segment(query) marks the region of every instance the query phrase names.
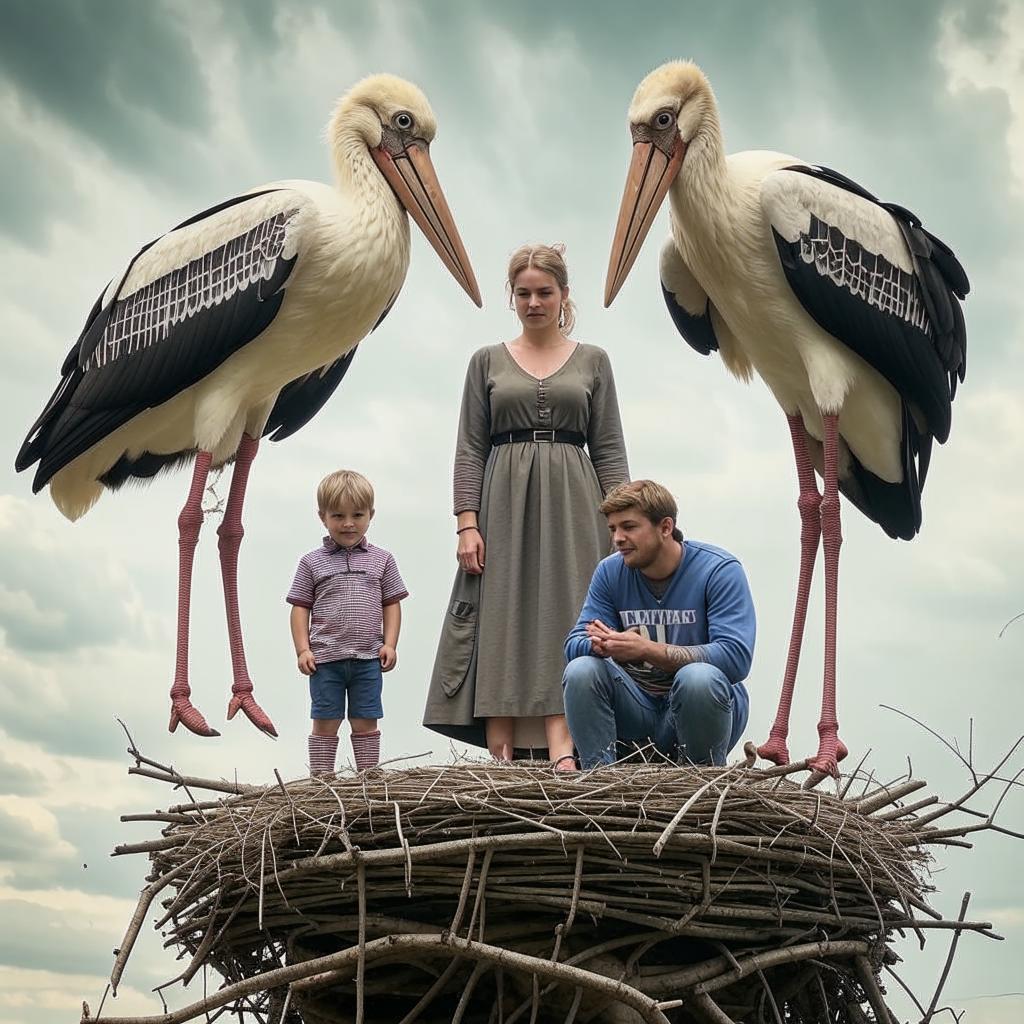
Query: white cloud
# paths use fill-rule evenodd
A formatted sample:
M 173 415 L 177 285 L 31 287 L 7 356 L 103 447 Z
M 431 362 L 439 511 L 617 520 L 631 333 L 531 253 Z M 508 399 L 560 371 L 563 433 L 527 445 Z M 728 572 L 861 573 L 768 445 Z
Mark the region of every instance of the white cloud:
M 54 815 L 37 801 L 14 795 L 0 794 L 0 836 L 0 861 L 33 859 L 38 861 L 69 860 L 74 854 L 74 847 L 61 838 L 58 824 Z
M 963 7 L 948 10 L 940 17 L 940 32 L 936 53 L 949 77 L 947 88 L 954 96 L 981 90 L 995 90 L 1002 94 L 1010 114 L 1006 135 L 1007 150 L 1019 195 L 1024 195 L 1024 64 L 1021 59 L 1024 48 L 1024 8 L 1018 3 L 1009 2 L 1002 5 L 998 17 L 998 30 L 983 42 L 976 42 L 963 28 L 963 19 L 968 9 Z
M 102 925 L 114 932 L 125 927 L 127 921 L 135 907 L 135 901 L 57 887 L 44 890 L 14 889 L 0 884 L 0 901 L 17 900 L 88 919 L 93 923 Z
M 10 650 L 59 652 L 63 656 L 74 650 L 117 643 L 130 636 L 137 647 L 147 642 L 159 630 L 158 621 L 143 608 L 130 569 L 118 552 L 93 543 L 85 545 L 65 528 L 58 532 L 43 528 L 49 517 L 40 516 L 34 506 L 7 495 L 0 495 L 0 559 L 4 563 L 6 580 L 0 584 L 0 628 Z M 77 576 L 90 578 L 90 591 L 64 585 L 66 580 Z
M 55 1019 L 56 1013 L 66 1020 L 79 1019 L 82 1011 L 83 994 L 87 996 L 92 1015 L 98 1010 L 106 979 L 99 976 L 64 973 L 52 970 L 19 968 L 0 965 L 0 1024 L 44 1024 Z M 116 1003 L 107 1002 L 103 1012 L 109 1015 L 115 1008 L 118 1015 L 145 1014 L 154 1012 L 152 998 L 127 985 L 119 987 Z

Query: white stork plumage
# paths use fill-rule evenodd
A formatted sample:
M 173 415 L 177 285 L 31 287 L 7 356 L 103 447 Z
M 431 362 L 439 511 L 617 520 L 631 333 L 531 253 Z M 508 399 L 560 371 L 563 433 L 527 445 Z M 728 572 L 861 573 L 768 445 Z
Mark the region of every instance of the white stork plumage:
M 276 737 L 272 721 L 254 700 L 243 647 L 237 599 L 237 555 L 242 535 L 241 512 L 248 472 L 262 435 L 278 441 L 304 425 L 326 402 L 346 372 L 357 345 L 387 315 L 403 283 L 409 262 L 408 211 L 463 289 L 480 306 L 479 288 L 428 154 L 437 121 L 420 89 L 392 75 L 375 75 L 358 83 L 338 102 L 327 131 L 336 185 L 307 181 L 281 181 L 243 193 L 193 217 L 144 247 L 102 293 L 61 369 L 61 381 L 20 450 L 15 467 L 20 471 L 38 462 L 33 491 L 49 483 L 51 497 L 63 514 L 74 521 L 91 507 L 103 491 L 194 459 L 195 467 L 187 501 L 179 517 L 179 572 L 176 670 L 172 689 L 171 732 L 181 723 L 198 735 L 218 736 L 190 701 L 188 643 L 191 572 L 202 517 L 201 502 L 209 468 L 235 461 L 230 490 L 218 537 L 234 679 L 227 719 L 242 710 L 259 729 Z
M 950 431 L 952 400 L 965 371 L 966 335 L 960 304 L 970 285 L 953 253 L 904 208 L 882 202 L 839 173 L 773 151 L 724 154 L 716 101 L 705 75 L 691 62 L 671 62 L 655 70 L 638 86 L 629 111 L 634 150 L 613 242 L 604 303 L 609 305 L 624 282 L 665 195 L 671 199 L 671 235 L 660 256 L 662 290 L 673 321 L 685 340 L 703 355 L 717 349 L 730 372 L 746 381 L 756 370 L 787 415 L 797 465 L 801 522 L 801 560 L 795 613 L 778 714 L 761 755 L 780 764 L 789 762 L 786 737 L 813 568 L 820 537 L 825 559 L 825 664 L 819 750 L 809 763 L 812 784 L 835 771 L 847 748 L 839 741 L 835 696 L 835 647 L 840 531 L 839 491 L 893 538 L 911 539 L 921 527 L 921 496 L 933 440 L 944 443 Z M 823 494 L 818 491 L 814 469 L 823 475 Z

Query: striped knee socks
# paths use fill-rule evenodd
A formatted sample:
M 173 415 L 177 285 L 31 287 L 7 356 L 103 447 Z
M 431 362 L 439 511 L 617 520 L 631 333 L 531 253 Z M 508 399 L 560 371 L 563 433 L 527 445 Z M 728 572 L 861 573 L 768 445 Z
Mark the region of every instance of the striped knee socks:
M 335 761 L 338 744 L 338 736 L 311 734 L 308 738 L 308 752 L 311 776 L 335 775 Z
M 351 733 L 351 740 L 357 772 L 378 766 L 380 755 L 380 738 L 381 734 L 379 730 L 364 733 Z

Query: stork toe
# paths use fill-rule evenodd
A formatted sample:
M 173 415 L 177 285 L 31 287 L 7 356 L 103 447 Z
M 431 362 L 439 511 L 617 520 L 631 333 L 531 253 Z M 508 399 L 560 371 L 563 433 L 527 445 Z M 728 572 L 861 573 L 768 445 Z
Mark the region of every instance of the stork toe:
M 761 746 L 757 747 L 757 754 L 763 759 L 780 766 L 791 763 L 788 747 L 784 738 L 774 734 Z
M 182 724 L 190 731 L 199 736 L 206 737 L 218 737 L 221 733 L 209 726 L 205 718 L 186 696 L 174 696 L 172 700 L 171 712 L 168 729 L 171 733 L 175 732 L 178 725 Z
M 250 689 L 238 691 L 233 689 L 233 697 L 229 703 L 226 718 L 231 721 L 240 709 L 250 721 L 259 729 L 266 734 L 274 738 L 278 738 L 278 733 L 272 721 L 255 700 Z
M 808 760 L 809 775 L 802 785 L 803 789 L 812 789 L 827 777 L 838 778 L 838 763 L 844 759 L 848 753 L 847 747 L 838 736 L 823 738 L 817 755 Z

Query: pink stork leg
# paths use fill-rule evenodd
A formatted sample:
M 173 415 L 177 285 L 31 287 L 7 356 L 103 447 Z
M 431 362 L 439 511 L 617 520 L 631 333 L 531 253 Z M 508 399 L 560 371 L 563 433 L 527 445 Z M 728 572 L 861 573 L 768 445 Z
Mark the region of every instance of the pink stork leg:
M 823 417 L 824 429 L 824 493 L 821 505 L 822 539 L 825 569 L 825 659 L 821 718 L 817 727 L 820 739 L 817 755 L 808 762 L 812 774 L 804 783 L 805 789 L 814 786 L 827 775 L 837 776 L 839 763 L 847 754 L 847 748 L 838 737 L 838 724 L 836 706 L 836 652 L 838 569 L 839 554 L 842 541 L 837 476 L 838 446 L 838 415 L 827 415 Z
M 790 642 L 780 700 L 775 721 L 765 744 L 757 749 L 759 756 L 780 765 L 789 763 L 790 757 L 786 741 L 793 693 L 798 669 L 810 590 L 821 530 L 820 510 L 822 499 L 817 487 L 813 465 L 808 451 L 803 420 L 800 415 L 787 416 L 796 462 L 799 485 L 798 507 L 801 519 L 801 555 L 798 586 Z
M 226 717 L 230 721 L 240 709 L 258 729 L 276 738 L 277 732 L 272 722 L 252 696 L 253 686 L 246 664 L 238 603 L 237 570 L 238 554 L 244 532 L 241 519 L 245 491 L 250 467 L 258 451 L 258 440 L 244 433 L 237 451 L 224 517 L 217 531 L 233 673 L 232 698 L 229 704 Z
M 179 538 L 179 571 L 176 658 L 174 680 L 170 693 L 172 704 L 168 731 L 174 733 L 179 723 L 197 735 L 208 737 L 219 736 L 218 732 L 210 727 L 203 716 L 191 703 L 188 676 L 190 597 L 194 555 L 203 518 L 201 504 L 211 461 L 211 453 L 200 451 L 196 457 L 193 476 L 187 499 L 178 518 Z

